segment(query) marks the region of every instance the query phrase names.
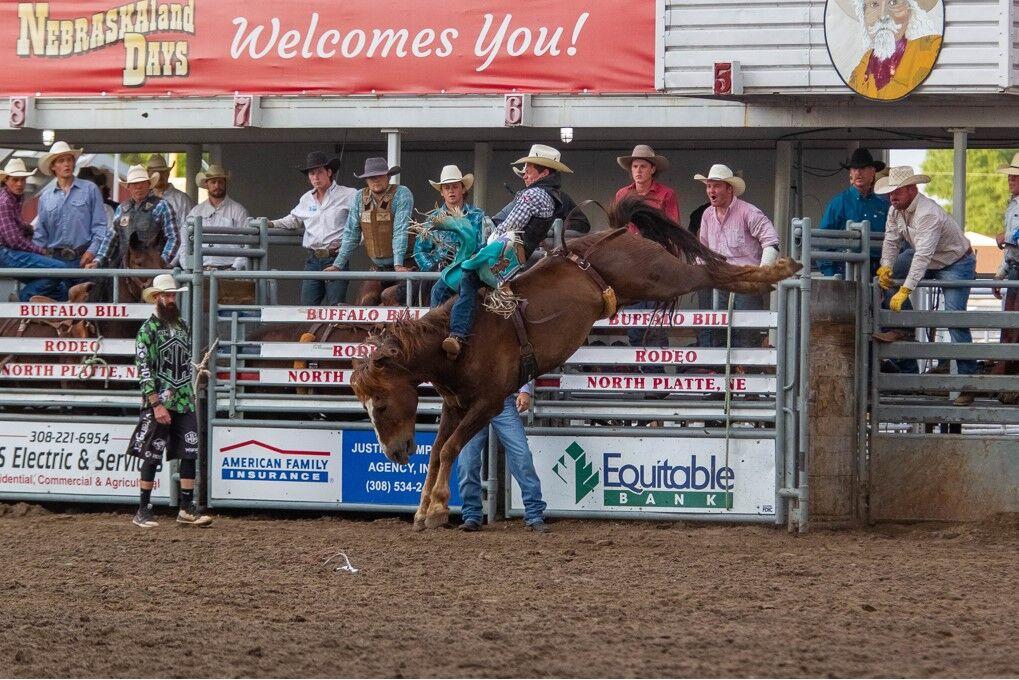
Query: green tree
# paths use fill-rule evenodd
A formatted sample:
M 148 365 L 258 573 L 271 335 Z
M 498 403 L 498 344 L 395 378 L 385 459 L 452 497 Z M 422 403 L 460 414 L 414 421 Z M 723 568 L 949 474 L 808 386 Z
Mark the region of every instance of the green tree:
M 1010 197 L 1006 177 L 996 172 L 999 166 L 1009 164 L 1016 149 L 970 149 L 967 153 L 966 194 L 966 230 L 991 235 L 999 233 L 1003 226 L 1003 210 Z M 950 211 L 953 194 L 953 150 L 928 150 L 920 171 L 931 177 L 931 182 L 926 185 L 926 193 L 945 202 L 945 208 Z

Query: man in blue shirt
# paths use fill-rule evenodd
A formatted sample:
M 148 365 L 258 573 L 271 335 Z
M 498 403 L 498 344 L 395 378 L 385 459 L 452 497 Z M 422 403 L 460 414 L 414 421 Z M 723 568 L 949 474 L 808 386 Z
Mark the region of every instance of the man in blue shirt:
M 847 221 L 859 222 L 865 220 L 869 220 L 871 234 L 883 234 L 889 207 L 889 199 L 885 196 L 875 194 L 873 190 L 876 174 L 885 168 L 885 163 L 875 160 L 867 149 L 861 148 L 854 151 L 849 161 L 843 167 L 849 169 L 850 187 L 833 197 L 826 208 L 820 224 L 820 229 L 845 230 Z M 817 260 L 817 267 L 825 276 L 844 275 L 844 263 L 825 260 Z M 871 249 L 872 276 L 880 261 L 881 245 Z
M 55 180 L 41 189 L 33 240 L 52 257 L 63 262 L 69 267 L 94 268 L 98 266 L 96 256 L 100 243 L 110 231 L 102 195 L 95 183 L 74 177 L 75 162 L 83 150 L 73 148 L 63 141 L 57 141 L 39 161 L 39 170 L 45 175 L 54 176 Z

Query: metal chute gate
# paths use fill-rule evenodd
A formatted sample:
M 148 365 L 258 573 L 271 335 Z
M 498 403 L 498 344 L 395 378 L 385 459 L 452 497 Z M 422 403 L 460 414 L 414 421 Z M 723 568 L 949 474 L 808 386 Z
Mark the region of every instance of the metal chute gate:
M 894 437 L 879 423 L 902 416 L 903 402 L 885 393 L 915 378 L 872 376 L 870 354 L 937 352 L 939 348 L 870 347 L 873 307 L 866 223 L 835 234 L 810 229 L 809 220 L 793 220 L 794 254 L 805 263 L 822 257 L 846 262 L 848 275 L 841 281 L 800 276 L 780 283 L 770 312 L 729 312 L 724 297 L 707 310 L 682 309 L 666 320 L 647 309 L 627 309 L 594 327 L 588 342 L 556 373 L 539 378 L 526 427 L 550 515 L 776 523 L 804 531 L 810 522 L 837 524 L 871 518 L 876 482 L 873 438 Z M 327 510 L 412 511 L 416 507 L 440 406 L 438 396 L 424 385 L 419 405 L 418 453 L 406 467 L 385 460 L 364 411 L 349 390 L 350 359 L 365 351 L 359 339 L 300 342 L 300 337 L 250 340 L 254 326 L 319 323 L 345 330 L 427 312 L 420 304 L 406 308 L 279 306 L 278 285 L 303 278 L 404 281 L 412 300 L 418 284 L 437 278 L 435 274 L 277 272 L 265 269 L 269 244 L 291 242 L 295 236 L 270 233 L 264 220 L 252 220 L 247 227 L 203 230 L 200 220 L 189 220 L 187 268 L 176 273 L 192 287 L 182 308 L 193 329 L 192 351 L 196 361 L 215 340 L 202 407 L 206 462 L 200 482 L 212 507 L 260 507 Z M 0 346 L 9 358 L 0 371 L 6 389 L 0 397 L 0 496 L 4 499 L 135 502 L 138 468 L 122 454 L 140 402 L 132 376 L 130 337 L 48 348 L 75 368 L 52 368 L 56 375 L 27 376 L 22 357 L 46 353 L 42 341 L 3 337 Z M 495 437 L 491 437 L 484 482 L 488 516 L 521 514 L 519 492 L 504 472 Z M 697 346 L 693 336 L 710 331 L 726 336 L 745 327 L 769 333 L 771 347 Z M 252 271 L 194 271 L 195 242 L 206 242 L 205 253 L 249 257 Z M 116 302 L 50 311 L 76 318 L 115 313 L 143 320 L 151 306 Z M 158 273 L 133 270 L 9 270 L 5 275 L 88 278 Z M 650 327 L 666 331 L 669 346 L 630 346 L 626 331 Z M 225 287 L 247 281 L 252 300 L 222 302 Z M 170 470 L 164 470 L 155 499 L 171 502 Z M 30 315 L 41 310 L 10 303 L 0 308 L 5 316 Z M 988 356 L 1015 355 L 998 346 L 985 345 Z M 883 318 L 884 325 L 914 320 L 908 317 Z M 997 314 L 994 324 L 1016 323 Z

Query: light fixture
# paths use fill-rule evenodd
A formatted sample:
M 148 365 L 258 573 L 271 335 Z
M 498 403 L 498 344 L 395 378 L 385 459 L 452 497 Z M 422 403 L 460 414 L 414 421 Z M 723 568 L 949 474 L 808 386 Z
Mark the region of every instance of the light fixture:
M 54 143 L 55 139 L 55 132 L 49 129 L 45 129 L 42 133 L 42 143 L 46 146 L 50 146 Z
M 572 127 L 562 127 L 560 130 L 560 138 L 563 143 L 567 144 L 571 142 L 574 137 L 574 132 Z

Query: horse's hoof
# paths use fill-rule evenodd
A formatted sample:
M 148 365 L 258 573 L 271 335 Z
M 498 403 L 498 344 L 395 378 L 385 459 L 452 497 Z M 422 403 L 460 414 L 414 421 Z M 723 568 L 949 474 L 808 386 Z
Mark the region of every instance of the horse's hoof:
M 418 532 L 425 530 L 426 526 L 426 518 L 419 516 L 415 516 L 413 524 L 413 531 Z
M 441 528 L 450 526 L 449 519 L 449 514 L 447 510 L 446 512 L 431 514 L 426 517 L 424 521 L 425 528 L 432 529 Z

